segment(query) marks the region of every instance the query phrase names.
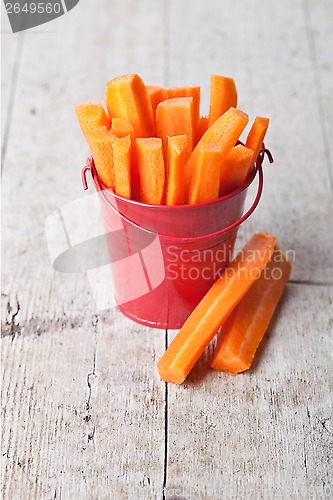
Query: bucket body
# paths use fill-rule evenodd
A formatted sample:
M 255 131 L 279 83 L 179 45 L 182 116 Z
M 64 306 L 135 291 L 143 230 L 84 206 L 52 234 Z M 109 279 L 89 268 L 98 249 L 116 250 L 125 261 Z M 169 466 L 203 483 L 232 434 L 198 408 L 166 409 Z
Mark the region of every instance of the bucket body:
M 255 208 L 260 198 L 262 186 L 259 195 L 246 216 L 242 216 L 248 187 L 256 176 L 256 171 L 244 186 L 230 195 L 225 196 L 214 201 L 197 205 L 163 206 L 148 205 L 137 201 L 124 199 L 100 184 L 92 160 L 90 168 L 96 189 L 100 197 L 111 263 L 118 262 L 120 267 L 112 265 L 117 307 L 127 316 L 137 322 L 151 327 L 175 329 L 181 327 L 187 318 L 231 260 L 239 226 Z M 120 219 L 122 230 L 119 230 Z

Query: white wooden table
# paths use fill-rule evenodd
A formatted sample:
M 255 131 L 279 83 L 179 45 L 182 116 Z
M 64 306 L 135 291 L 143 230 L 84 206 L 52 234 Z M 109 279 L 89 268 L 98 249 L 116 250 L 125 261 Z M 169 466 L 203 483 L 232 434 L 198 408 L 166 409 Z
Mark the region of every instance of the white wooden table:
M 140 0 L 82 0 L 70 13 L 44 26 L 14 35 L 3 29 L 3 243 L 2 436 L 3 498 L 8 499 L 246 499 L 309 499 L 332 498 L 331 463 L 333 446 L 331 402 L 332 376 L 333 225 L 332 220 L 333 99 L 332 36 L 333 3 L 328 0 L 311 1 L 217 0 Z M 256 114 L 272 117 L 267 143 L 276 158 L 273 166 L 265 165 L 265 191 L 258 210 L 239 232 L 238 247 L 255 231 L 274 232 L 283 249 L 296 251 L 292 279 L 250 371 L 235 378 L 209 369 L 212 351 L 209 347 L 183 386 L 165 385 L 159 378 L 155 365 L 174 333 L 150 329 L 131 322 L 115 309 L 97 314 L 85 275 L 55 273 L 49 259 L 44 232 L 45 217 L 62 205 L 83 195 L 79 173 L 88 152 L 73 113 L 76 103 L 103 99 L 105 83 L 114 76 L 137 72 L 148 83 L 202 85 L 203 113 L 207 111 L 210 72 L 235 77 L 240 97 L 239 106 L 254 118 Z

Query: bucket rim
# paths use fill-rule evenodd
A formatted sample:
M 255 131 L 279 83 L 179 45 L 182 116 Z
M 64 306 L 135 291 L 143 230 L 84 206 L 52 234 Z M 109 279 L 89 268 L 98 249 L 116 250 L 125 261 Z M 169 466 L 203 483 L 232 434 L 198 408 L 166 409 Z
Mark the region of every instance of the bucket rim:
M 238 195 L 248 188 L 254 180 L 258 171 L 258 167 L 256 164 L 250 175 L 243 185 L 228 194 L 218 197 L 217 199 L 205 202 L 193 204 L 186 203 L 179 205 L 161 205 L 145 203 L 137 200 L 129 199 L 115 193 L 112 189 L 105 186 L 98 177 L 94 161 L 92 156 L 87 158 L 86 166 L 82 169 L 82 178 L 84 189 L 86 189 L 85 174 L 87 170 L 90 170 L 94 182 L 100 191 L 105 191 L 117 200 L 130 205 L 138 206 L 153 210 L 152 209 L 176 211 L 180 210 L 185 211 L 196 210 L 200 207 L 207 207 L 229 199 Z
M 225 227 L 221 229 L 211 233 L 203 235 L 186 237 L 181 237 L 168 235 L 153 231 L 140 225 L 129 219 L 123 214 L 118 211 L 105 196 L 104 191 L 101 187 L 100 183 L 95 181 L 94 176 L 97 176 L 94 165 L 92 165 L 92 159 L 88 158 L 86 166 L 82 170 L 81 175 L 84 190 L 88 189 L 88 186 L 86 176 L 87 171 L 89 170 L 93 178 L 95 186 L 106 203 L 123 219 L 128 223 L 144 231 L 157 234 L 162 237 L 175 241 L 182 241 L 183 243 L 204 241 L 209 238 L 213 238 L 218 237 L 234 229 L 238 228 L 241 224 L 247 220 L 257 207 L 261 197 L 263 189 L 263 174 L 262 161 L 265 151 L 263 150 L 260 161 L 257 162 L 254 170 L 252 182 L 258 173 L 258 186 L 257 193 L 253 202 L 249 209 L 239 218 Z M 222 197 L 207 204 L 217 204 Z M 161 208 L 163 205 L 148 205 L 144 204 L 148 207 L 153 206 Z M 114 192 L 109 190 L 113 197 L 115 200 Z M 198 205 L 190 205 L 190 207 L 199 207 L 199 203 Z M 181 210 L 183 206 L 178 206 L 178 210 Z M 201 207 L 208 205 L 202 203 Z M 269 158 L 271 162 L 271 156 L 269 152 Z

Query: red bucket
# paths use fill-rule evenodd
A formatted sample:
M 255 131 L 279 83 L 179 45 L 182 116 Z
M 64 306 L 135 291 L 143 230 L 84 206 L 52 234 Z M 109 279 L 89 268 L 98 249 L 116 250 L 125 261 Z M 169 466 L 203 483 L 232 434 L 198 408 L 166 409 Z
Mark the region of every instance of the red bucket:
M 148 205 L 140 202 L 123 198 L 101 184 L 96 172 L 93 160 L 89 159 L 82 171 L 83 187 L 87 189 L 86 172 L 90 170 L 97 192 L 99 193 L 109 249 L 110 262 L 118 264 L 112 267 L 116 302 L 119 309 L 127 316 L 137 322 L 151 327 L 175 329 L 180 328 L 193 310 L 231 260 L 238 228 L 251 214 L 259 203 L 263 187 L 263 178 L 262 163 L 265 150 L 263 149 L 250 179 L 239 189 L 214 201 L 195 205 L 167 206 Z M 243 215 L 244 204 L 248 188 L 258 174 L 259 179 L 256 197 L 250 209 Z M 119 232 L 119 220 L 123 229 Z

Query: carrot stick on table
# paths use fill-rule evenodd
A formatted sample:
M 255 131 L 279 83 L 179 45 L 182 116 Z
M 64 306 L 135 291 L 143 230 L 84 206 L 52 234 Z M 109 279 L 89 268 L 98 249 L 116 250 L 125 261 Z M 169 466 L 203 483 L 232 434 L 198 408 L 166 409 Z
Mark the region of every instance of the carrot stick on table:
M 190 155 L 193 147 L 193 135 L 194 131 L 193 112 L 193 97 L 186 97 L 184 98 L 175 98 L 163 101 L 157 106 L 156 115 L 156 122 L 157 136 L 161 138 L 163 143 L 164 157 L 167 158 L 168 136 L 186 135 L 187 139 L 187 159 Z
M 168 148 L 167 161 L 166 176 L 165 201 L 166 205 L 181 205 L 184 201 L 184 170 L 186 158 L 186 143 L 187 139 L 185 134 L 178 136 L 168 137 Z
M 254 282 L 260 275 L 273 253 L 276 239 L 272 236 L 267 234 L 255 234 L 248 242 L 230 265 L 214 284 L 188 318 L 156 366 L 163 381 L 180 384 L 184 381 L 191 369 L 215 334 Z
M 193 119 L 195 128 L 199 119 L 200 113 L 200 86 L 193 87 L 187 86 L 182 87 L 169 87 L 165 89 L 165 99 L 170 99 L 178 97 L 193 97 Z
M 220 165 L 220 184 L 219 195 L 222 196 L 229 194 L 243 185 L 245 181 L 252 163 L 254 152 L 243 145 L 239 144 L 232 148 L 229 154 L 223 160 Z
M 140 178 L 140 200 L 145 203 L 152 204 L 161 204 L 163 196 L 165 183 L 165 168 L 163 154 L 162 140 L 159 138 L 137 138 L 135 141 L 137 159 Z
M 219 75 L 212 74 L 210 77 L 210 100 L 209 123 L 209 127 L 222 115 L 231 107 L 237 108 L 237 102 L 238 98 L 236 86 L 234 80 L 231 78 L 229 78 Z
M 107 83 L 106 97 L 106 101 L 109 117 L 112 118 L 116 117 L 125 119 L 132 124 L 136 137 L 150 137 L 154 135 L 155 131 L 155 124 L 153 111 L 149 96 L 144 83 L 138 75 L 134 74 L 129 74 L 115 78 Z
M 211 366 L 215 369 L 235 374 L 242 372 L 250 368 L 255 353 L 265 333 L 290 276 L 292 265 L 280 248 L 276 245 L 273 255 L 259 278 L 257 279 L 221 328 L 214 354 L 214 358 Z
M 246 147 L 254 151 L 254 155 L 250 166 L 250 170 L 251 170 L 258 157 L 258 155 L 262 146 L 263 141 L 269 125 L 269 119 L 264 117 L 257 116 L 255 119 L 247 137 L 246 143 Z
M 156 110 L 159 103 L 166 99 L 165 93 L 165 89 L 163 87 L 156 85 L 146 85 L 146 87 L 151 103 L 153 109 L 154 115 L 156 114 Z
M 197 145 L 192 152 L 185 166 L 185 199 L 188 195 L 188 190 L 196 168 L 197 158 L 200 144 L 210 143 L 219 145 L 222 150 L 223 159 L 228 154 L 231 149 L 236 143 L 240 135 L 248 122 L 248 115 L 240 110 L 231 107 L 219 118 L 214 122 L 212 126 L 208 128 Z
M 130 174 L 131 166 L 131 139 L 130 135 L 124 136 L 126 137 L 117 138 L 113 145 L 113 159 L 114 163 L 115 183 L 115 193 L 129 199 L 131 198 L 131 178 Z
M 199 144 L 198 160 L 195 172 L 192 178 L 188 199 L 188 203 L 193 204 L 201 203 L 215 200 L 218 196 L 220 183 L 220 168 L 222 157 L 222 152 L 221 147 L 215 144 Z

